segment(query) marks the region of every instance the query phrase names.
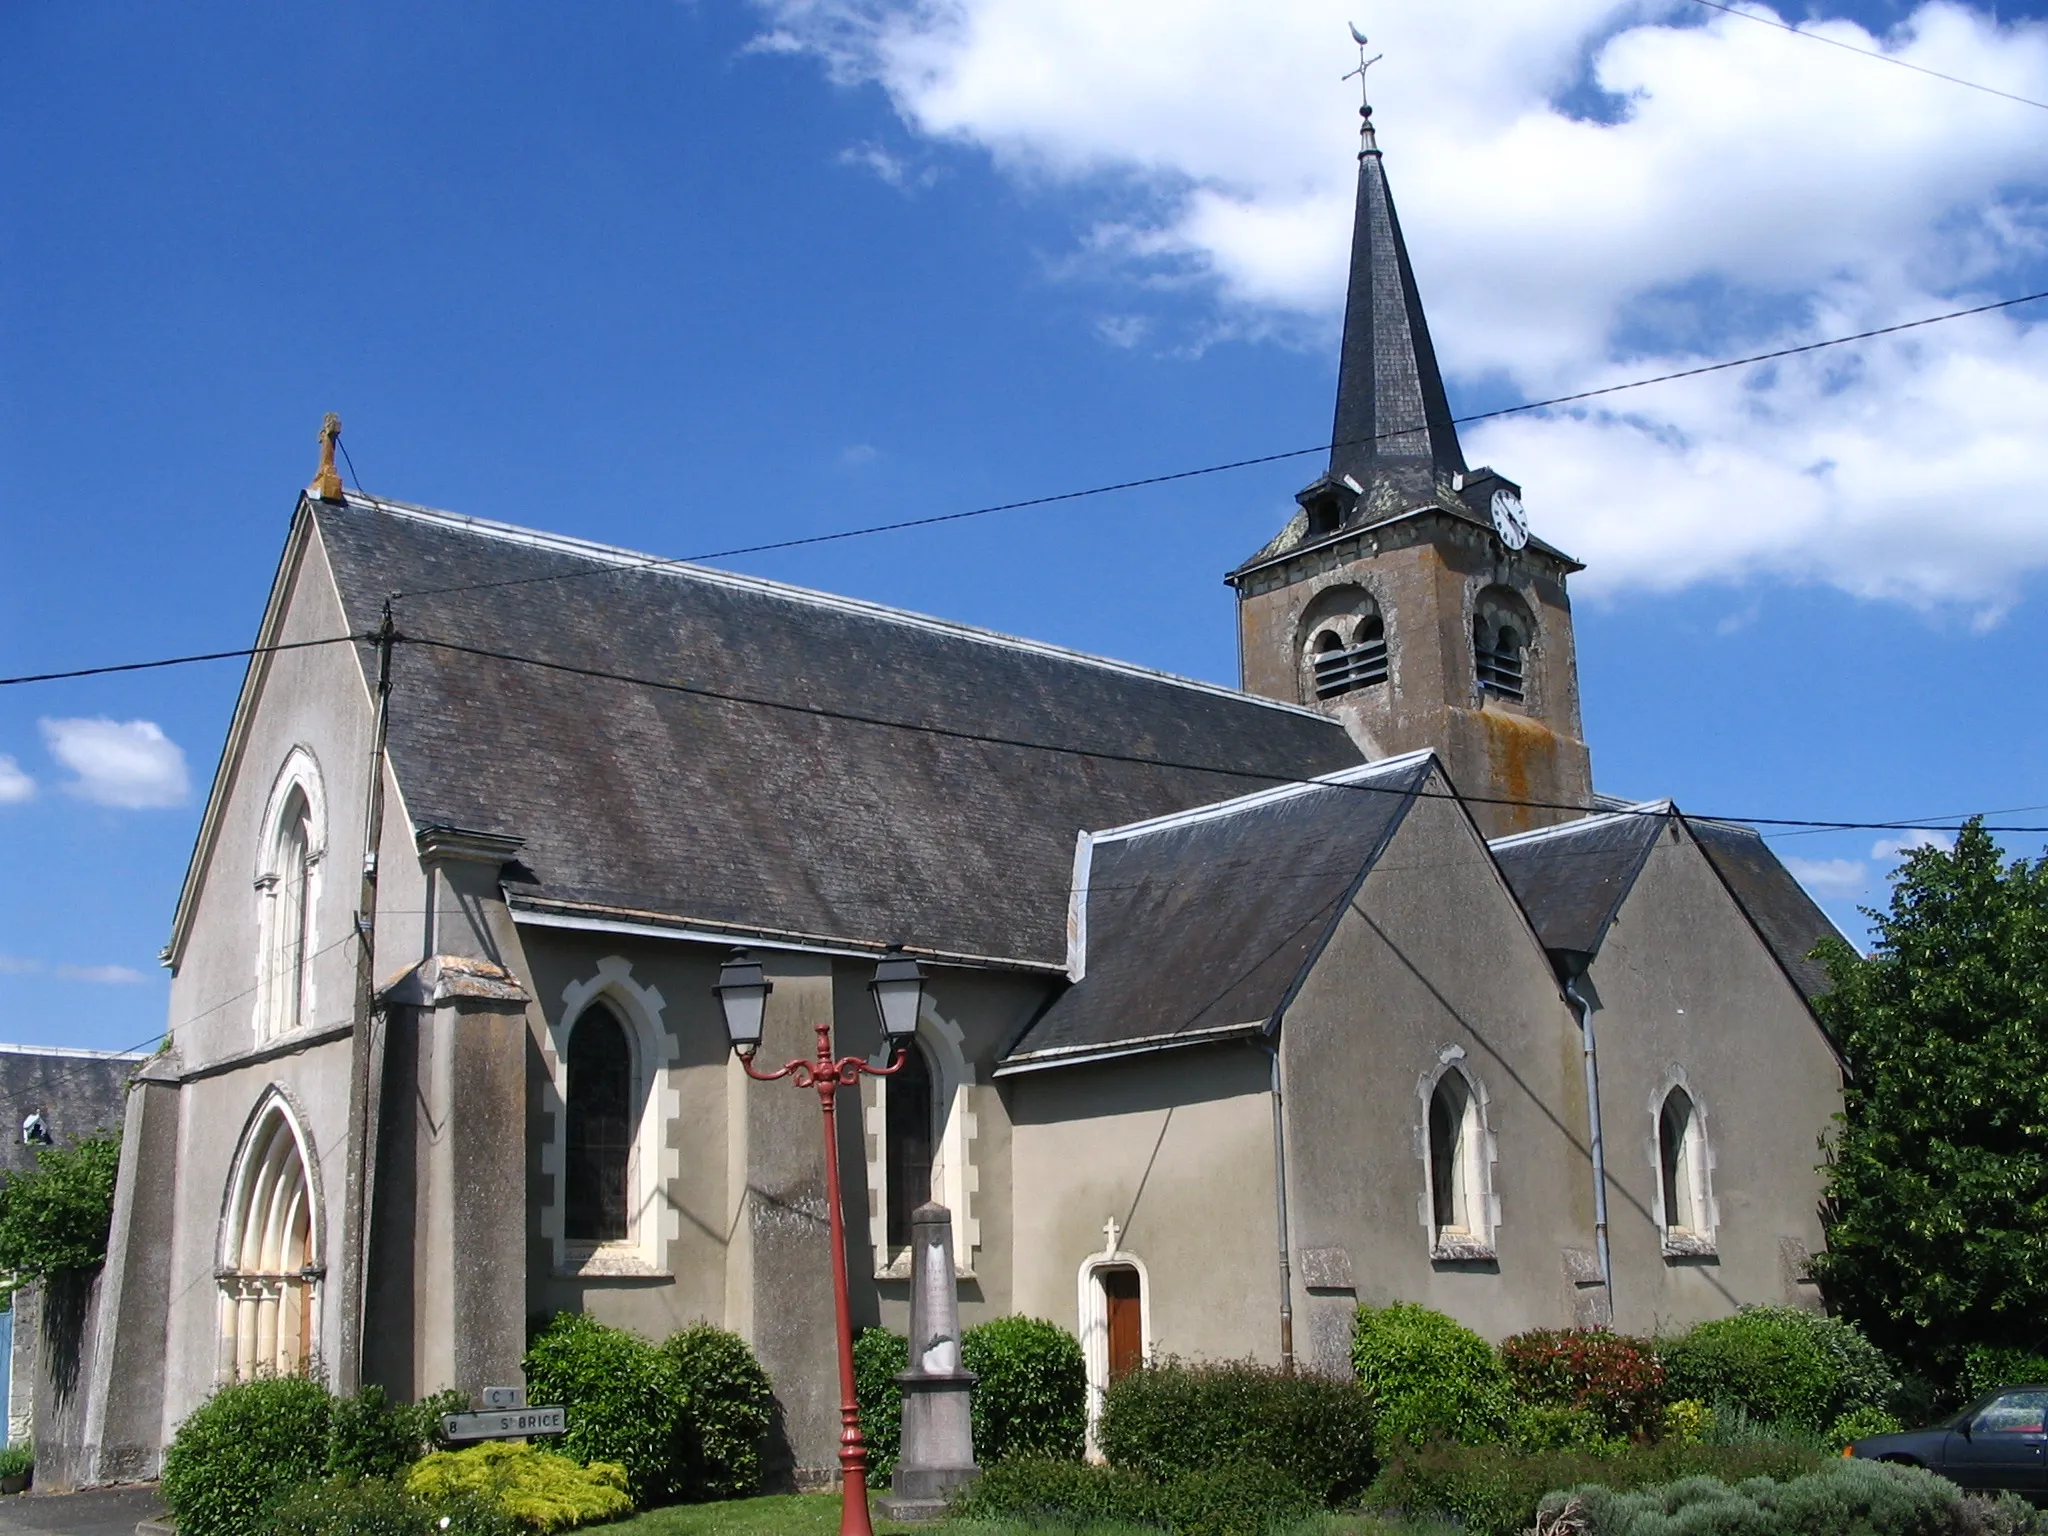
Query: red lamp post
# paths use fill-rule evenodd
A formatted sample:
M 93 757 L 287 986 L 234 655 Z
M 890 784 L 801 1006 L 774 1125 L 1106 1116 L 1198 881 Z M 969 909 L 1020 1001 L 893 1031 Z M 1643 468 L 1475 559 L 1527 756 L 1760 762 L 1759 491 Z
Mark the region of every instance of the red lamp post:
M 746 950 L 735 950 L 722 968 L 715 988 L 733 1049 L 748 1077 L 767 1082 L 791 1078 L 797 1087 L 817 1090 L 823 1119 L 825 1175 L 841 1394 L 840 1460 L 842 1475 L 842 1513 L 839 1536 L 873 1536 L 867 1498 L 867 1457 L 858 1417 L 835 1110 L 836 1091 L 856 1085 L 861 1076 L 888 1076 L 902 1070 L 907 1043 L 913 1038 L 924 982 L 921 966 L 894 946 L 880 962 L 870 988 L 891 1054 L 888 1066 L 877 1069 L 856 1055 L 834 1059 L 830 1023 L 816 1024 L 816 1057 L 793 1059 L 774 1072 L 756 1071 L 752 1060 L 762 1041 L 766 999 L 773 986 Z

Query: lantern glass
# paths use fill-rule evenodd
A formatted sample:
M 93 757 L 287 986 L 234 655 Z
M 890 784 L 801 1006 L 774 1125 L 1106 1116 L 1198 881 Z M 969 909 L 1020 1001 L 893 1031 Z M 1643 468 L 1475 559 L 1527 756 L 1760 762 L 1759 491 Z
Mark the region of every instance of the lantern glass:
M 713 990 L 719 1001 L 732 1049 L 749 1054 L 761 1044 L 764 1027 L 765 1003 L 772 987 L 759 963 L 744 948 L 734 951 L 722 967 Z
M 925 981 L 922 967 L 898 947 L 892 947 L 880 962 L 870 986 L 884 1037 L 892 1043 L 906 1042 L 914 1037 Z

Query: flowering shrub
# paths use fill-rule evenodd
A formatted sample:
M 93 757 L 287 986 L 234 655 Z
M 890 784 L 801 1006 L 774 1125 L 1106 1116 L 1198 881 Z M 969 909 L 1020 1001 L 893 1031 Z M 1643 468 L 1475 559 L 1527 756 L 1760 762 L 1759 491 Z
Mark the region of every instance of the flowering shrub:
M 1580 1409 L 1593 1415 L 1607 1435 L 1649 1439 L 1660 1428 L 1665 1386 L 1665 1370 L 1648 1342 L 1600 1329 L 1533 1330 L 1511 1337 L 1500 1345 L 1500 1359 L 1520 1400 L 1536 1407 Z

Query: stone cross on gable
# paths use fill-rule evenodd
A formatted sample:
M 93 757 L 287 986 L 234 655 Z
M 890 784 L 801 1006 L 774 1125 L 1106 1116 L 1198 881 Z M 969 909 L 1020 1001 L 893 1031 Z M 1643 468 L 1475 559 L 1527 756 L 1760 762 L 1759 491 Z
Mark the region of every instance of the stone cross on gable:
M 1118 1251 L 1120 1234 L 1123 1229 L 1112 1215 L 1106 1220 L 1102 1229 L 1107 1241 L 1105 1252 L 1109 1255 L 1115 1255 Z

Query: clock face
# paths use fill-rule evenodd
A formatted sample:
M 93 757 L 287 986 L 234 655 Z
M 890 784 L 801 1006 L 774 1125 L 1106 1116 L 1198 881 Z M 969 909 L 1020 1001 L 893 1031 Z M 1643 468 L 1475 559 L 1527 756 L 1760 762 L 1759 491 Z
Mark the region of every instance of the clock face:
M 1521 499 L 1512 491 L 1500 489 L 1494 492 L 1490 504 L 1492 522 L 1503 543 L 1511 550 L 1519 550 L 1526 545 L 1529 535 L 1527 519 Z

